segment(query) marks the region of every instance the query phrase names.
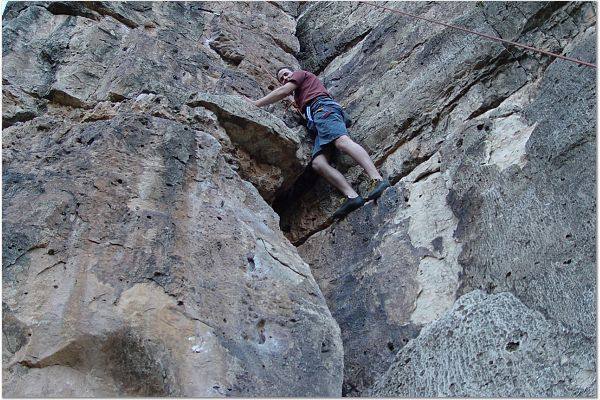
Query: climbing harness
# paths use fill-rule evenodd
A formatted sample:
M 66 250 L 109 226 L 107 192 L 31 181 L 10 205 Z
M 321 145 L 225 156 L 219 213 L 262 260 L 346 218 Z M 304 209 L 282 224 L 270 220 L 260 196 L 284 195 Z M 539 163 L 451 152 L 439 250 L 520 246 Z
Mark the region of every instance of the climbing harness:
M 310 106 L 306 106 L 306 116 L 308 121 L 313 122 L 314 122 L 311 111 Z
M 436 24 L 474 34 L 488 39 L 510 44 L 514 46 L 520 47 L 546 55 L 551 56 L 590 67 L 594 68 L 598 67 L 595 64 L 572 58 L 536 48 L 516 42 L 473 31 L 465 28 L 453 25 L 416 15 L 371 3 L 361 0 L 357 2 L 375 7 L 406 16 L 422 20 Z
M 316 126 L 310 107 L 310 105 L 307 105 L 305 109 L 305 113 L 307 122 L 307 126 L 306 124 L 308 130 L 311 135 L 316 135 L 317 133 Z

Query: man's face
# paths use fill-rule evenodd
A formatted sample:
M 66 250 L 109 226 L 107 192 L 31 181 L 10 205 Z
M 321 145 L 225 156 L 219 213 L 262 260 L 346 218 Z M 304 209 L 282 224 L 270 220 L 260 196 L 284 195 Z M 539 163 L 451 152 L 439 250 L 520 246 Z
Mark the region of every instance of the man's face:
M 278 81 L 283 85 L 289 81 L 289 80 L 292 76 L 293 72 L 285 67 L 278 72 Z

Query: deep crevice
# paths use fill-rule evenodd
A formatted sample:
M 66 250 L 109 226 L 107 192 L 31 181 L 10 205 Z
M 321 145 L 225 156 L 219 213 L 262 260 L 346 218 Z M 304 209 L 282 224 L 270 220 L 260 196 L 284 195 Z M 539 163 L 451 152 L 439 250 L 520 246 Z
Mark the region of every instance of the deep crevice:
M 369 28 L 368 30 L 354 38 L 350 41 L 344 44 L 341 48 L 336 50 L 331 56 L 325 58 L 317 67 L 314 71 L 310 71 L 317 75 L 318 75 L 326 69 L 333 62 L 339 57 L 345 54 L 369 35 L 374 28 Z M 304 67 L 304 61 L 300 64 Z M 300 53 L 302 55 L 302 47 Z
M 273 210 L 280 216 L 280 229 L 285 233 L 291 232 L 293 228 L 289 223 L 287 218 L 282 217 L 285 213 L 285 208 L 294 204 L 294 199 L 300 197 L 303 193 L 312 189 L 319 177 L 313 169 L 308 166 L 303 173 L 289 189 L 276 197 L 272 205 Z M 404 178 L 409 175 L 420 165 L 430 160 L 437 150 L 419 157 L 415 157 L 406 161 L 406 168 L 398 175 L 388 177 L 391 185 L 395 185 Z M 317 225 L 312 229 L 308 231 L 297 240 L 290 240 L 295 247 L 299 247 L 314 235 L 328 228 L 336 222 L 331 217 L 325 217 L 321 223 Z M 440 172 L 440 168 L 438 167 L 430 171 L 425 172 L 416 178 L 415 182 L 419 181 L 436 172 Z M 403 145 L 408 142 L 402 142 Z M 402 147 L 398 146 L 396 150 Z
M 439 173 L 441 169 L 439 168 L 441 167 L 437 167 L 432 170 L 425 171 L 414 179 L 413 183 L 416 183 L 422 181 L 426 179 L 430 176 L 436 173 Z
M 129 28 L 134 29 L 138 27 L 139 25 L 133 21 L 116 12 L 113 11 L 100 2 L 91 1 L 93 2 L 85 2 L 85 7 L 86 7 L 104 16 L 109 16 L 120 22 Z
M 89 8 L 89 7 L 78 2 L 67 2 L 56 1 L 50 2 L 45 6 L 48 12 L 52 13 L 54 15 L 64 15 L 87 18 L 96 21 L 98 21 L 101 17 L 100 15 Z
M 491 102 L 492 103 L 482 105 L 481 107 L 473 111 L 465 120 L 466 121 L 476 118 L 483 114 L 500 106 L 504 101 L 527 85 L 529 83 L 524 83 L 524 84 L 512 92 L 504 96 L 498 98 Z
M 21 122 L 21 123 L 29 121 L 33 119 L 38 115 L 32 111 L 20 111 L 22 112 L 18 112 L 11 118 L 3 118 L 2 121 L 2 128 L 7 128 L 17 123 Z

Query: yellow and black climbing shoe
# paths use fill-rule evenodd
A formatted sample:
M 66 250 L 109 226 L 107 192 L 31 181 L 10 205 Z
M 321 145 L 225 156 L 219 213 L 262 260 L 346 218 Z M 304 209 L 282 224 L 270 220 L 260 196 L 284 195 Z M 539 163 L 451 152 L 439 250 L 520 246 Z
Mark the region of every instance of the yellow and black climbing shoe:
M 368 193 L 366 197 L 366 201 L 373 200 L 379 198 L 385 190 L 387 188 L 391 186 L 389 181 L 386 177 L 382 180 L 372 179 L 369 183 L 368 189 Z
M 363 199 L 360 195 L 354 198 L 347 198 L 346 200 L 338 209 L 332 216 L 333 219 L 340 219 L 349 213 L 362 206 L 365 202 L 364 197 Z

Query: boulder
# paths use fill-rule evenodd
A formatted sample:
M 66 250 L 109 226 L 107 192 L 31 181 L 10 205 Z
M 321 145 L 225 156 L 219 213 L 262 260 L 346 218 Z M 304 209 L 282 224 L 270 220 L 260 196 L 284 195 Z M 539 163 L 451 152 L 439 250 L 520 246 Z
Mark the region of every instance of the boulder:
M 7 396 L 208 396 L 340 396 L 343 356 L 339 330 L 309 269 L 278 228 L 278 218 L 253 185 L 243 179 L 227 164 L 216 137 L 175 120 L 167 106 L 160 111 L 141 98 L 137 102 L 125 101 L 113 109 L 100 105 L 90 113 L 54 107 L 43 115 L 3 130 L 3 302 L 8 350 L 4 353 L 3 394 Z
M 265 199 L 273 200 L 278 191 L 286 190 L 293 184 L 310 160 L 310 149 L 303 130 L 292 130 L 286 126 L 284 122 L 272 114 L 253 106 L 239 96 L 213 95 L 202 93 L 194 93 L 186 104 L 193 108 L 198 106 L 203 107 L 211 111 L 216 115 L 218 122 L 225 130 L 228 136 L 237 149 L 241 149 L 251 157 L 258 164 L 267 165 L 272 168 L 271 176 L 262 178 L 255 168 L 251 174 L 246 171 L 246 176 L 252 181 L 256 181 L 256 185 Z

